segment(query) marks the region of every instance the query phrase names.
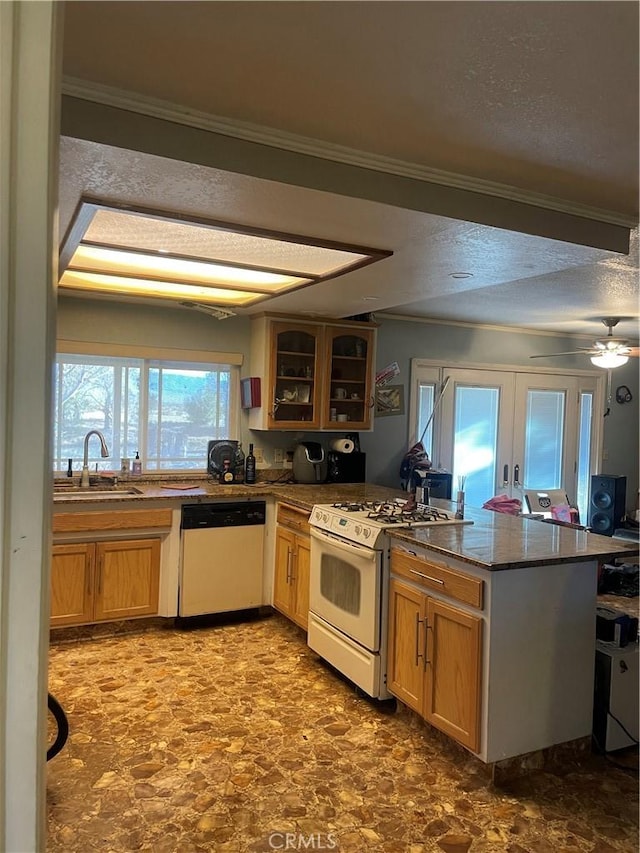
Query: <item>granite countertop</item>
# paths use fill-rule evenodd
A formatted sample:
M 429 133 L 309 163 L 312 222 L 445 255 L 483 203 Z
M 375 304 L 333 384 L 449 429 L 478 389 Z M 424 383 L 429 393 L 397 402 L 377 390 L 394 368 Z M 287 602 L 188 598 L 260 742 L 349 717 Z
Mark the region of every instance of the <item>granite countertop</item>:
M 638 553 L 638 545 L 561 526 L 470 507 L 465 507 L 465 518 L 474 524 L 448 525 L 426 528 L 402 528 L 391 531 L 392 538 L 406 546 L 419 545 L 438 554 L 490 570 L 516 569 L 534 564 L 546 565 L 564 562 L 602 561 L 616 557 L 632 556 Z M 138 480 L 131 477 L 119 482 L 119 489 L 135 488 L 140 494 L 129 494 L 117 491 L 105 498 L 89 495 L 80 499 L 76 493 L 55 493 L 54 505 L 58 512 L 79 505 L 85 510 L 89 504 L 102 509 L 113 504 L 140 504 L 151 500 L 190 503 L 224 499 L 230 500 L 272 497 L 310 511 L 314 504 L 345 501 L 386 500 L 407 497 L 407 493 L 397 489 L 369 484 L 327 484 L 309 485 L 286 482 L 260 482 L 255 485 L 220 485 L 201 475 L 187 477 L 183 475 L 164 480 Z M 432 501 L 443 508 L 452 509 L 453 505 L 447 501 Z
M 548 565 L 571 562 L 599 561 L 638 554 L 638 543 L 625 544 L 620 540 L 533 519 L 512 516 L 487 510 L 465 507 L 465 519 L 471 520 L 474 524 L 448 525 L 427 528 L 397 529 L 391 531 L 392 538 L 406 547 L 412 545 L 422 546 L 442 556 L 456 559 L 491 571 L 522 568 L 532 565 Z M 441 502 L 443 506 L 452 507 L 446 502 Z
M 137 480 L 132 477 L 120 480 L 118 486 L 106 497 L 87 492 L 81 498 L 77 490 L 64 491 L 66 483 L 57 481 L 55 485 L 54 506 L 66 509 L 77 504 L 100 506 L 123 503 L 140 503 L 151 500 L 168 500 L 184 502 L 202 502 L 212 499 L 225 499 L 232 500 L 273 496 L 310 511 L 315 503 L 332 503 L 340 501 L 389 500 L 397 497 L 407 498 L 406 491 L 368 484 L 296 484 L 289 482 L 264 481 L 253 485 L 238 484 L 222 485 L 200 475 L 192 477 L 172 477 L 165 480 Z M 129 488 L 137 489 L 137 494 L 126 493 Z M 96 485 L 94 490 L 99 491 L 100 486 Z

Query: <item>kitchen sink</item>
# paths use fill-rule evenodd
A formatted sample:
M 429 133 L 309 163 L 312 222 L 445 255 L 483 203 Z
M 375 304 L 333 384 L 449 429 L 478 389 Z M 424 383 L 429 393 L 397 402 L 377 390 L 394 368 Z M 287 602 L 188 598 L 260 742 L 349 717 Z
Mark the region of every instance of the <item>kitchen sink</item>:
M 142 491 L 134 487 L 121 488 L 115 487 L 106 489 L 90 488 L 83 489 L 78 487 L 64 487 L 58 488 L 54 487 L 54 501 L 59 500 L 87 500 L 87 498 L 104 500 L 107 499 L 120 499 L 127 496 L 144 494 Z

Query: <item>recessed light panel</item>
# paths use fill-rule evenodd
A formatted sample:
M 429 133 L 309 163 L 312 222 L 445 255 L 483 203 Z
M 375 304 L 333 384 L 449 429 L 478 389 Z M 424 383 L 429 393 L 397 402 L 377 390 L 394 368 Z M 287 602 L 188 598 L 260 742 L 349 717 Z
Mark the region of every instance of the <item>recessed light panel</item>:
M 302 287 L 317 283 L 389 256 L 391 252 L 316 240 L 299 236 L 249 228 L 211 220 L 191 220 L 179 214 L 108 205 L 92 200 L 83 200 L 62 246 L 60 261 L 61 276 L 59 285 L 62 290 L 103 293 L 115 296 L 172 299 L 192 298 L 242 307 Z
M 234 289 L 229 289 L 147 279 L 129 278 L 122 276 L 82 272 L 67 270 L 62 277 L 58 286 L 72 290 L 114 295 L 119 294 L 138 297 L 143 296 L 167 299 L 183 300 L 187 298 L 213 304 L 222 303 L 226 305 L 246 305 L 259 299 L 260 294 Z

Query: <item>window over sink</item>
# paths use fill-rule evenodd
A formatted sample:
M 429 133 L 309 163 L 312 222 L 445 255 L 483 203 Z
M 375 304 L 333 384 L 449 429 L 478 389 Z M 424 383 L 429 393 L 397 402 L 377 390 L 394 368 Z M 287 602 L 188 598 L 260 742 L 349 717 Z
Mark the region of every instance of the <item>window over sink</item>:
M 89 442 L 90 469 L 98 462 L 101 469 L 119 470 L 121 456 L 133 459 L 138 451 L 145 472 L 206 470 L 207 443 L 210 439 L 231 438 L 237 435 L 239 367 L 233 364 L 181 361 L 60 352 L 56 357 L 54 383 L 54 470 L 66 471 L 69 457 L 74 460 L 73 471 L 79 471 L 82 464 L 84 437 L 89 430 L 96 429 L 104 434 L 110 455 L 107 460 L 100 458 L 98 442 Z

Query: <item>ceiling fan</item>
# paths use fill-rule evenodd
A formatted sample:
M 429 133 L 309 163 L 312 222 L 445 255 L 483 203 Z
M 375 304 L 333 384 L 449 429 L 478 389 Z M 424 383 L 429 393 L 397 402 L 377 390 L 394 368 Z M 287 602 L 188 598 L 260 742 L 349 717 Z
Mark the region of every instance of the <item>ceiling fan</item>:
M 578 348 L 574 351 L 534 355 L 529 358 L 542 358 L 578 354 L 590 356 L 592 363 L 598 367 L 611 368 L 621 366 L 627 362 L 629 357 L 638 357 L 640 353 L 640 347 L 629 346 L 626 339 L 613 337 L 613 328 L 619 323 L 619 318 L 603 318 L 602 323 L 607 327 L 608 332 L 606 337 L 595 341 L 591 347 Z

